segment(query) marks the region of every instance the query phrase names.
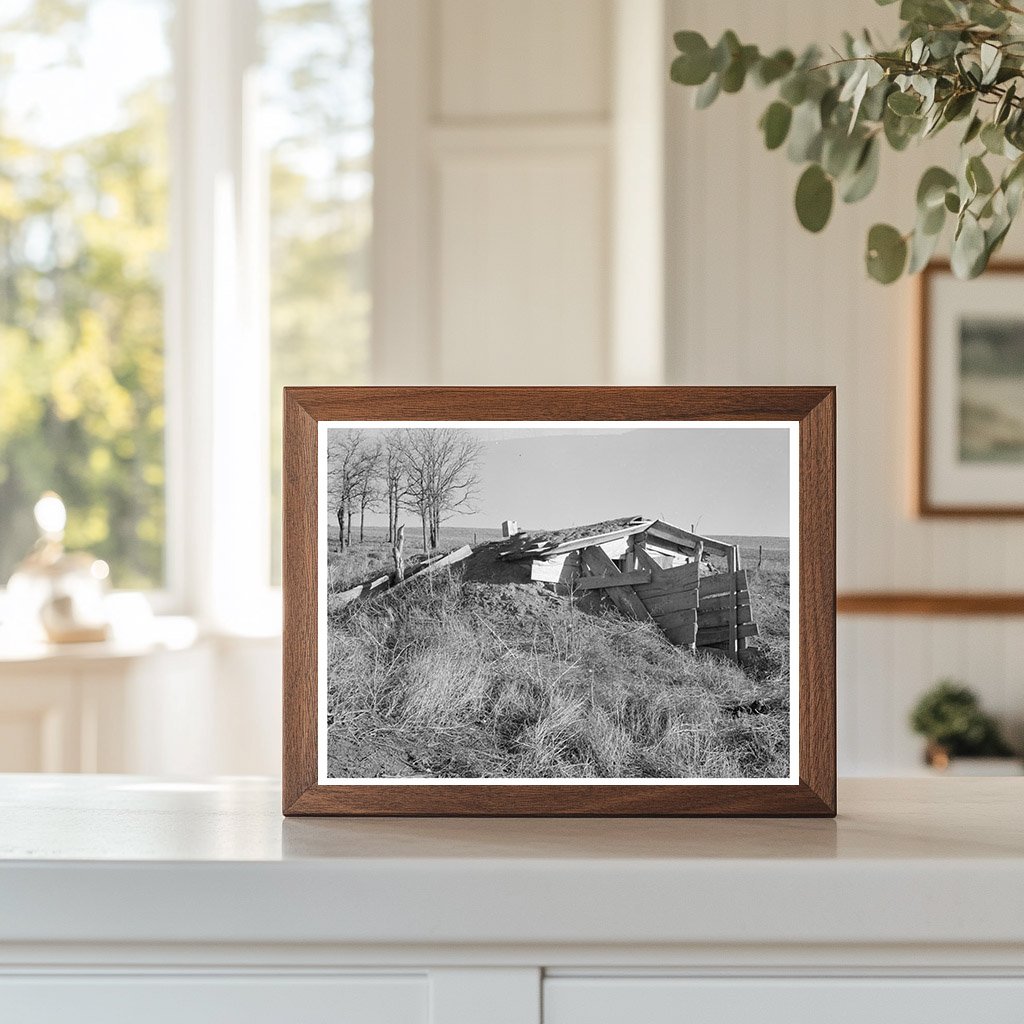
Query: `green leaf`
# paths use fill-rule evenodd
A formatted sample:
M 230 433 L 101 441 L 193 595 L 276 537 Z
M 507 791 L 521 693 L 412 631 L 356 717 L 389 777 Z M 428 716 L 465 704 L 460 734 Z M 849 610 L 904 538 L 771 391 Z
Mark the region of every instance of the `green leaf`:
M 955 192 L 947 192 L 944 201 L 944 205 L 948 212 L 958 214 L 959 212 L 961 203 L 958 194 Z
M 898 279 L 902 273 L 907 260 L 907 245 L 905 240 L 897 229 L 887 224 L 876 224 L 869 231 L 867 241 L 866 265 L 869 275 L 875 280 L 883 284 L 888 284 Z
M 961 142 L 961 146 L 966 146 L 978 136 L 984 123 L 975 115 L 970 122 Z
M 923 212 L 944 205 L 946 193 L 957 181 L 956 177 L 944 168 L 934 166 L 927 169 L 922 176 L 919 183 L 916 199 L 919 210 Z
M 842 200 L 847 203 L 855 203 L 866 197 L 874 187 L 877 181 L 880 161 L 879 156 L 880 147 L 876 137 L 872 137 L 864 144 L 858 161 L 852 176 L 842 191 Z
M 783 81 L 779 91 L 780 98 L 794 107 L 799 106 L 807 98 L 807 78 L 804 72 L 793 72 Z
M 733 62 L 721 73 L 721 89 L 727 93 L 735 93 L 741 90 L 744 84 L 747 73 L 759 58 L 758 48 L 751 46 L 743 46 L 734 56 Z
M 887 103 L 890 110 L 895 114 L 902 116 L 916 114 L 920 107 L 920 98 L 913 94 L 896 91 L 889 95 Z
M 795 205 L 798 218 L 804 228 L 812 232 L 822 231 L 830 218 L 834 195 L 833 183 L 818 164 L 811 164 L 803 173 L 798 182 L 795 197 Z
M 971 22 L 996 30 L 1004 29 L 1008 24 L 1008 20 L 1005 14 L 990 4 L 990 3 L 978 1 L 970 4 L 969 15 Z
M 989 122 L 984 125 L 981 130 L 980 135 L 981 140 L 988 152 L 997 155 L 1003 155 L 1005 144 L 1005 134 L 1004 130 L 1000 125 Z
M 1006 89 L 1003 95 L 999 101 L 994 112 L 994 120 L 997 124 L 1001 124 L 1007 120 L 1013 108 L 1012 106 L 1016 93 L 1016 82 L 1011 82 Z
M 792 69 L 795 63 L 795 58 L 792 52 L 788 50 L 782 49 L 769 56 L 762 57 L 753 69 L 753 76 L 758 85 L 764 87 L 786 76 Z
M 714 48 L 711 56 L 712 70 L 720 74 L 730 66 L 735 56 L 742 48 L 738 38 L 732 30 L 727 30 L 723 34 Z
M 704 37 L 699 33 L 691 31 L 681 31 L 674 34 L 674 40 L 680 55 L 673 60 L 670 73 L 671 79 L 677 83 L 689 86 L 702 85 L 711 74 L 711 51 Z
M 979 222 L 969 211 L 965 211 L 953 242 L 951 257 L 951 265 L 955 275 L 963 280 L 975 277 L 983 270 L 987 259 L 985 234 Z
M 806 101 L 794 110 L 788 138 L 787 155 L 792 162 L 797 163 L 816 160 L 820 157 L 822 149 L 822 126 L 819 105 L 813 101 Z
M 988 86 L 995 82 L 1002 63 L 1002 49 L 989 41 L 981 44 L 979 55 L 983 74 L 981 85 Z
M 936 249 L 942 232 L 926 232 L 919 226 L 915 230 L 911 239 L 909 258 L 907 269 L 908 273 L 915 274 L 922 270 L 928 264 Z
M 716 74 L 712 74 L 706 82 L 697 89 L 694 98 L 694 104 L 697 109 L 705 109 L 711 105 L 720 93 L 720 76 Z
M 972 156 L 968 161 L 966 171 L 967 180 L 977 194 L 988 195 L 994 190 L 994 183 L 991 175 L 980 156 Z
M 761 117 L 760 126 L 764 133 L 765 143 L 767 150 L 775 150 L 783 144 L 789 131 L 792 120 L 792 108 L 780 101 L 772 102 Z

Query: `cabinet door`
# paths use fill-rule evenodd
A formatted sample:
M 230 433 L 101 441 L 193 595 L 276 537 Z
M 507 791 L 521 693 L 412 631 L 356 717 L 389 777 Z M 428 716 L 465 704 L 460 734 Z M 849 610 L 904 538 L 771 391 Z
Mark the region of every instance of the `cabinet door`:
M 828 1024 L 960 1024 L 966 1021 L 983 1021 L 987 1024 L 1020 1024 L 1024 1019 L 1024 979 L 780 979 L 580 978 L 556 977 L 547 979 L 544 990 L 544 1023 L 549 1024 L 726 1024 L 747 1020 L 765 1024 L 793 1024 L 801 1021 Z
M 53 1024 L 58 1021 L 72 1021 L 78 1024 L 119 1024 L 136 1020 L 148 1024 L 377 1024 L 428 1024 L 428 988 L 425 976 L 243 976 L 179 976 L 9 977 L 0 979 L 0 1020 L 25 1024 Z

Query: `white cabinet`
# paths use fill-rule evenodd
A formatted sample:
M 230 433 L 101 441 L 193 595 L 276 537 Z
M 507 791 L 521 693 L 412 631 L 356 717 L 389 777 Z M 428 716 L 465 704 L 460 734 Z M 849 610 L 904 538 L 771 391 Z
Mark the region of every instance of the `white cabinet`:
M 855 978 L 665 978 L 649 977 L 575 978 L 549 977 L 544 986 L 544 1024 L 734 1024 L 739 1021 L 756 1021 L 760 1024 L 796 1024 L 807 1021 L 816 1024 L 960 1024 L 971 1020 L 994 1024 L 1019 1024 L 1024 1018 L 1024 979 L 972 978 L 941 979 Z
M 0 1024 L 47 1024 L 61 1020 L 102 1024 L 586 1024 L 1024 1024 L 1024 803 L 1019 779 L 945 778 L 840 781 L 838 820 L 281 819 L 279 785 L 258 779 L 27 775 L 0 777 Z
M 99 975 L 90 977 L 61 977 L 0 979 L 0 1019 L 21 1024 L 53 1024 L 58 1021 L 73 1021 L 77 1024 L 118 1024 L 140 1020 L 150 1024 L 396 1024 L 428 1024 L 428 983 L 425 975 L 304 977 L 300 975 L 270 977 L 248 976 L 167 976 L 116 977 Z

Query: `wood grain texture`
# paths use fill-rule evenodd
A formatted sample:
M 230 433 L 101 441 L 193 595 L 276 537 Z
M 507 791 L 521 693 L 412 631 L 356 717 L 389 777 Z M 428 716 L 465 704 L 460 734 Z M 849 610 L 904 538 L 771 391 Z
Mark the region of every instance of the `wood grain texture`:
M 917 278 L 917 315 L 916 363 L 915 368 L 917 395 L 916 435 L 914 449 L 916 457 L 914 502 L 917 514 L 923 518 L 983 518 L 998 519 L 1024 516 L 1024 505 L 974 505 L 968 502 L 956 505 L 938 504 L 931 499 L 929 477 L 928 452 L 931 411 L 928 383 L 931 363 L 930 338 L 932 323 L 931 288 L 936 274 L 951 273 L 949 261 L 936 260 L 929 264 Z M 1024 260 L 1003 260 L 990 263 L 986 269 L 986 276 L 1003 274 L 1021 276 L 1024 284 Z
M 290 815 L 417 816 L 835 816 L 835 389 L 822 387 L 734 388 L 418 388 L 286 388 L 284 404 L 284 813 Z M 795 785 L 504 785 L 317 785 L 317 422 L 324 420 L 537 420 L 668 420 L 798 420 L 801 474 L 800 481 L 799 783 Z
M 854 592 L 837 595 L 837 613 L 844 615 L 947 616 L 951 617 L 974 616 L 1013 616 L 1024 615 L 1024 593 L 951 593 L 929 592 Z

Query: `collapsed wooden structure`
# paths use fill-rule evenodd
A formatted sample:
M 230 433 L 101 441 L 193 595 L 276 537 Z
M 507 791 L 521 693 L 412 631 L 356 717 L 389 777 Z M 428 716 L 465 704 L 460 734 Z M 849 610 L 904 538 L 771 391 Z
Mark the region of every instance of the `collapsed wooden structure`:
M 373 596 L 388 590 L 393 590 L 402 586 L 410 580 L 462 561 L 472 555 L 473 549 L 467 544 L 455 550 L 431 556 L 417 563 L 405 565 L 401 576 L 394 572 L 382 574 L 367 580 L 356 586 L 333 595 L 333 602 L 336 608 L 340 608 L 354 601 Z
M 735 660 L 746 661 L 752 654 L 747 641 L 757 634 L 738 546 L 686 531 L 666 522 L 640 516 L 565 530 L 512 536 L 498 556 L 505 560 L 531 562 L 531 579 L 578 590 L 602 590 L 621 613 L 641 621 L 654 621 L 672 644 L 717 651 Z

